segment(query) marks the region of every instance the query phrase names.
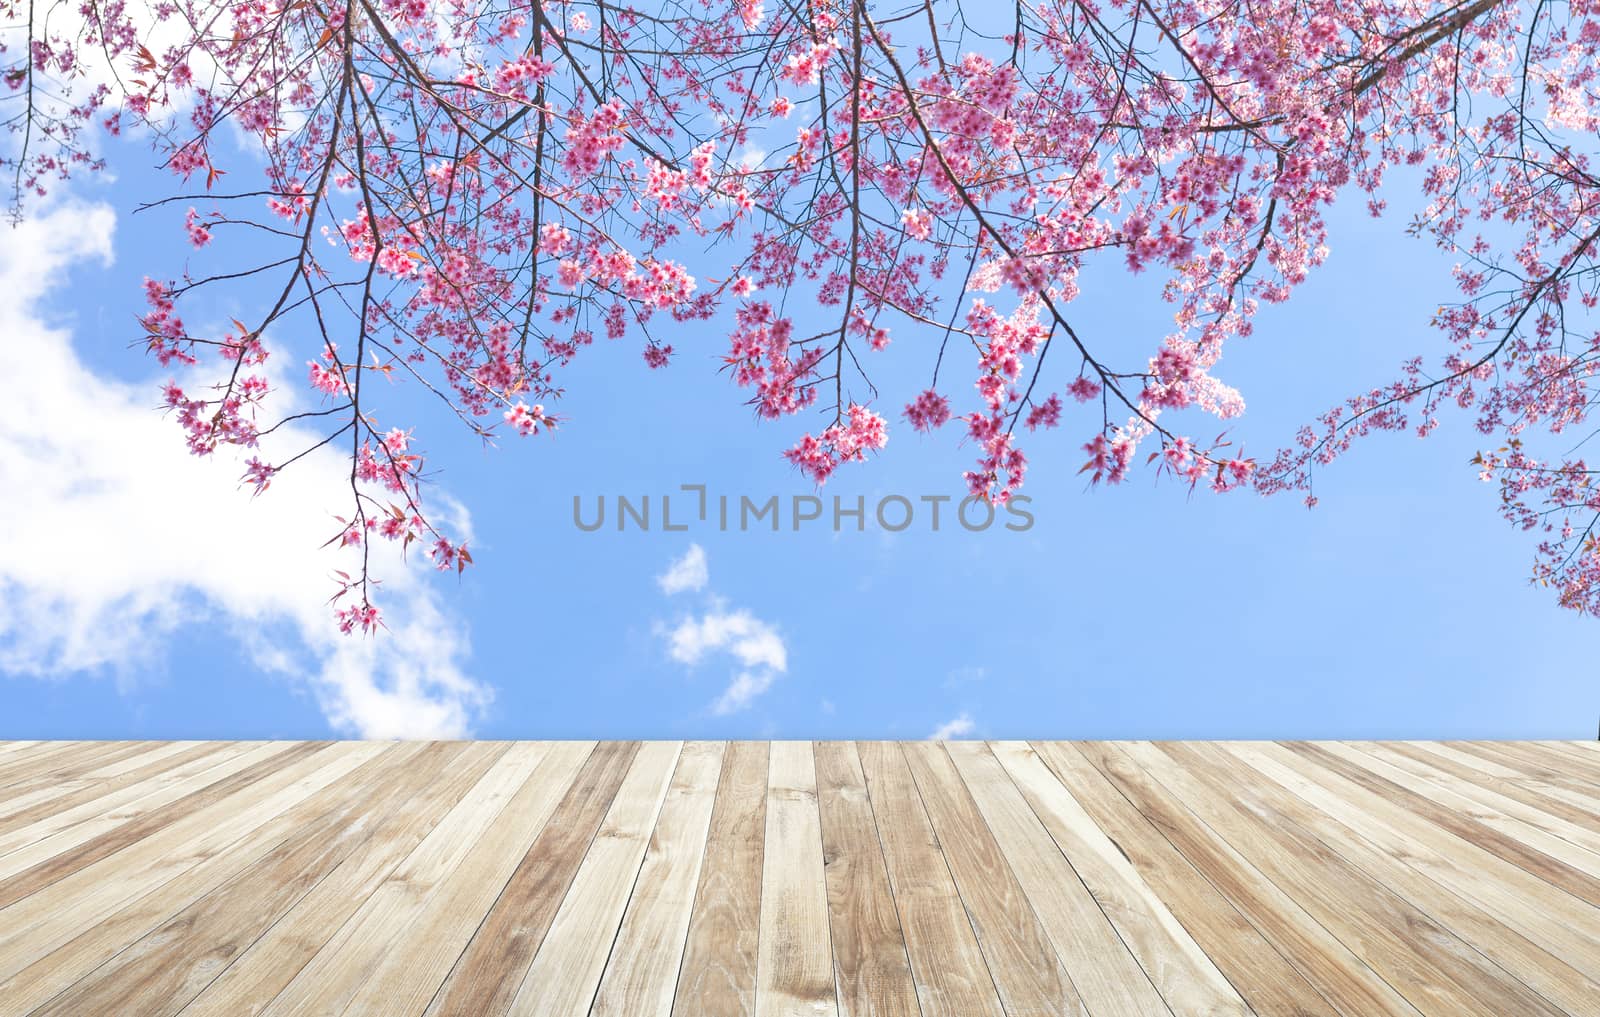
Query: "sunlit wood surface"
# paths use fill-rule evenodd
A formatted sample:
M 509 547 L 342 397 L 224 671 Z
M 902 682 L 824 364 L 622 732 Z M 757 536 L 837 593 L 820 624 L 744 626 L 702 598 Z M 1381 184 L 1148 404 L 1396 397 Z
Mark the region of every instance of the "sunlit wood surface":
M 840 742 L 200 743 L 0 742 L 0 1015 L 535 1015 L 539 1017 L 970 1017 L 1271 1015 L 1275 1017 L 1594 1017 L 1600 1013 L 1600 745 L 1592 743 L 844 743 Z

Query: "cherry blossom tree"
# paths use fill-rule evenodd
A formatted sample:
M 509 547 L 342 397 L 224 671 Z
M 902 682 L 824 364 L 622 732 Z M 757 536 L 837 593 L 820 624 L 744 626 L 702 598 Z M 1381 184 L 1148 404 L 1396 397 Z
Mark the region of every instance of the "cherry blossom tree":
M 461 570 L 471 553 L 429 519 L 419 439 L 385 412 L 390 381 L 420 386 L 478 434 L 537 436 L 558 426 L 564 369 L 599 337 L 634 344 L 651 367 L 668 367 L 691 322 L 720 327 L 724 370 L 762 419 L 798 416 L 810 430 L 784 454 L 815 482 L 885 446 L 893 427 L 945 432 L 976 456 L 965 477 L 971 493 L 1003 503 L 1024 482 L 1028 433 L 1065 427 L 1090 482 L 1121 483 L 1142 469 L 1215 490 L 1312 493 L 1317 470 L 1375 431 L 1430 432 L 1450 404 L 1473 417 L 1486 447 L 1474 462 L 1501 489 L 1505 516 L 1539 536 L 1534 577 L 1577 611 L 1600 611 L 1600 490 L 1581 453 L 1596 393 L 1600 181 L 1594 175 L 1600 4 L 1466 0 L 1017 0 L 1014 5 L 723 0 L 559 0 L 531 5 L 458 0 L 0 0 L 9 26 L 0 58 L 13 212 L 71 175 L 101 168 L 99 132 L 139 131 L 182 192 L 149 202 L 199 249 L 189 270 L 147 280 L 140 341 L 163 365 L 208 368 L 214 385 L 168 384 L 164 399 L 196 455 L 255 445 L 290 419 L 313 424 L 350 458 L 349 512 L 332 541 L 362 551 L 362 567 L 341 579 L 337 618 L 347 630 L 379 624 L 364 552 L 376 539 L 420 544 L 439 568 Z M 1394 379 L 1330 409 L 1262 462 L 1207 434 L 1244 411 L 1243 397 L 1215 373 L 1228 341 L 1248 335 L 1261 302 L 1283 302 L 1326 259 L 1326 209 L 1342 200 L 1384 215 L 1387 175 L 1420 181 L 1408 228 L 1456 258 L 1455 292 L 1438 294 L 1441 349 L 1403 362 Z M 1158 277 L 1175 324 L 1133 348 L 1074 324 L 1080 272 L 1095 261 Z M 315 410 L 275 415 L 266 358 L 290 326 L 321 346 L 297 377 L 320 399 Z M 199 334 L 181 315 L 197 289 L 262 290 L 274 295 L 220 334 Z M 915 357 L 926 380 L 917 392 L 878 393 L 874 361 Z M 247 460 L 247 483 L 262 492 L 299 457 Z M 1533 450 L 1538 433 L 1561 454 Z

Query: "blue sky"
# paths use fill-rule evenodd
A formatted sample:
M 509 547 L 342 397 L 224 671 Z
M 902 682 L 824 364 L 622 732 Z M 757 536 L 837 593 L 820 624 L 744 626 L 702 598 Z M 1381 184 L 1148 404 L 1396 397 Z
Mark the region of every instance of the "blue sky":
M 688 324 L 665 336 L 680 352 L 668 371 L 648 371 L 633 340 L 593 346 L 569 369 L 561 432 L 488 450 L 434 411 L 399 394 L 395 422 L 417 422 L 442 488 L 468 512 L 476 565 L 461 580 L 396 569 L 389 593 L 402 630 L 367 642 L 328 635 L 326 573 L 338 563 L 315 548 L 330 524 L 316 466 L 253 501 L 235 487 L 236 470 L 193 463 L 154 409 L 163 372 L 128 345 L 144 273 L 166 274 L 183 254 L 178 220 L 130 217 L 130 206 L 166 183 L 134 171 L 141 150 L 126 147 L 119 179 L 73 185 L 0 252 L 0 275 L 13 299 L 0 318 L 13 359 L 0 364 L 0 528 L 0 737 L 304 737 L 441 732 L 491 737 L 924 737 L 939 729 L 984 737 L 1594 737 L 1600 710 L 1594 626 L 1526 584 L 1533 540 L 1497 518 L 1495 492 L 1466 465 L 1478 442 L 1466 419 L 1452 416 L 1433 438 L 1376 437 L 1320 477 L 1316 511 L 1291 498 L 1191 493 L 1142 473 L 1121 488 L 1089 489 L 1079 474 L 1085 419 L 1029 440 L 1031 531 L 909 530 L 726 532 L 698 523 L 687 532 L 581 532 L 572 525 L 573 497 L 659 496 L 701 482 L 715 495 L 788 498 L 813 491 L 778 455 L 812 420 L 755 423 L 740 391 L 714 369 L 726 342 L 718 328 Z M 1403 211 L 1370 221 L 1357 203 L 1334 221 L 1331 258 L 1289 305 L 1264 310 L 1254 338 L 1234 344 L 1217 373 L 1243 391 L 1250 409 L 1232 431 L 1247 451 L 1266 458 L 1295 428 L 1350 392 L 1388 380 L 1403 357 L 1439 349 L 1426 318 L 1450 289 L 1447 260 L 1403 233 Z M 840 471 L 822 498 L 959 496 L 970 453 L 952 434 L 915 435 L 898 408 L 925 379 L 930 338 L 901 327 L 890 350 L 869 360 L 895 434 L 876 461 Z M 1089 342 L 1149 355 L 1170 316 L 1151 286 L 1108 265 L 1087 271 L 1072 315 Z M 659 579 L 694 549 L 705 571 L 669 594 Z M 248 317 L 250 292 L 185 315 Z M 306 356 L 282 336 L 290 369 Z

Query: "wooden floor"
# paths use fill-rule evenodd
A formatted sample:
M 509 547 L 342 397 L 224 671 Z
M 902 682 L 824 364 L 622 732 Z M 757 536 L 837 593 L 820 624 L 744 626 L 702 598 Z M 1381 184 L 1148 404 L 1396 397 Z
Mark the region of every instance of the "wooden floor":
M 12 743 L 0 743 L 0 1015 L 522 1015 L 615 1017 L 1273 1015 L 1552 1017 L 1600 1016 L 1600 745 L 1588 743 Z

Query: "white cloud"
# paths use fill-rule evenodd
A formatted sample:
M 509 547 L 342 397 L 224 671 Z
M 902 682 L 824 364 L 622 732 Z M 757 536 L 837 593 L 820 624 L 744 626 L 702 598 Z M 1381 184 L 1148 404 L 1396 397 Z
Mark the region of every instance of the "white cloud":
M 682 618 L 675 626 L 661 629 L 671 659 L 694 667 L 712 655 L 724 654 L 733 658 L 740 667 L 720 696 L 711 705 L 712 712 L 720 716 L 745 710 L 757 697 L 768 690 L 776 678 L 787 671 L 787 646 L 775 626 L 744 609 L 732 609 L 719 597 L 711 596 L 706 611 Z M 710 580 L 705 552 L 697 543 L 682 558 L 675 560 L 656 582 L 667 596 L 686 590 L 702 591 Z
M 691 544 L 687 552 L 680 558 L 673 561 L 665 573 L 656 578 L 658 585 L 665 594 L 671 595 L 686 591 L 699 592 L 707 586 L 709 578 L 706 554 L 699 544 Z
M 716 715 L 725 715 L 741 711 L 750 705 L 751 701 L 769 688 L 776 677 L 776 671 L 740 672 L 711 707 Z
M 330 449 L 303 459 L 254 500 L 239 487 L 240 461 L 222 455 L 202 461 L 187 454 L 177 425 L 156 411 L 158 377 L 132 385 L 100 373 L 77 356 L 69 328 L 43 320 L 38 303 L 68 284 L 65 273 L 75 262 L 111 260 L 115 214 L 105 205 L 59 204 L 7 234 L 0 255 L 0 478 L 0 672 L 53 678 L 89 671 L 136 675 L 191 625 L 206 624 L 235 636 L 256 666 L 306 680 L 335 730 L 368 737 L 461 736 L 487 704 L 492 692 L 461 670 L 468 649 L 461 620 L 446 616 L 422 568 L 407 566 L 390 548 L 373 548 L 388 630 L 372 638 L 340 636 L 327 605 L 330 572 L 341 560 L 321 546 L 331 533 L 346 463 Z M 273 437 L 283 449 L 314 444 L 310 432 L 286 428 Z M 95 346 L 109 356 L 137 358 L 121 341 L 124 327 Z
M 681 621 L 669 634 L 671 656 L 682 663 L 694 665 L 710 653 L 724 651 L 736 657 L 745 668 L 762 666 L 781 672 L 787 668 L 787 651 L 784 643 L 774 627 L 742 609 L 731 611 L 715 606 L 697 619 L 692 616 Z
M 961 737 L 970 734 L 975 728 L 974 721 L 968 713 L 964 712 L 958 716 L 940 726 L 929 736 L 930 740 L 947 740 Z

